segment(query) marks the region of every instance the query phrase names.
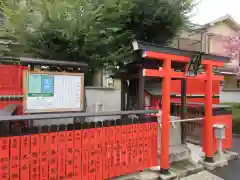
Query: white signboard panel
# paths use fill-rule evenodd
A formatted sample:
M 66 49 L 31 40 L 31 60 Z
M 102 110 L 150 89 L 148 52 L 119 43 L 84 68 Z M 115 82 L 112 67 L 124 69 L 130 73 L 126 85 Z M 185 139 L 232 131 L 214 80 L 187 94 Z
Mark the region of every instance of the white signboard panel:
M 83 74 L 79 73 L 63 73 L 41 72 L 27 72 L 25 78 L 25 101 L 24 112 L 29 113 L 53 112 L 74 111 L 83 111 L 84 85 L 84 78 Z

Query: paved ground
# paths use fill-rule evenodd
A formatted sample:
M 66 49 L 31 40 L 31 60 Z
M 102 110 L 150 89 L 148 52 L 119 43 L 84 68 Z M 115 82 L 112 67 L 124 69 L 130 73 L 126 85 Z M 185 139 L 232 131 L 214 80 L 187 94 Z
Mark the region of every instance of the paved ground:
M 225 180 L 239 180 L 240 178 L 240 160 L 235 160 L 237 161 L 232 161 L 228 166 L 214 170 L 213 173 L 214 174 L 220 177 Z M 240 153 L 240 136 L 233 136 L 233 146 L 232 151 Z
M 229 163 L 229 165 L 222 168 L 219 168 L 211 172 L 214 174 L 219 177 L 220 177 L 225 180 L 240 180 L 240 160 L 236 160 Z M 200 159 L 201 149 L 200 147 L 192 144 L 188 144 L 188 146 L 192 151 L 192 159 L 196 162 Z M 240 135 L 238 136 L 233 136 L 233 146 L 232 151 L 235 152 L 240 153 Z
M 232 147 L 233 151 L 240 153 L 240 135 L 233 135 L 233 149 Z
M 196 174 L 191 175 L 187 177 L 182 178 L 179 180 L 223 180 L 223 179 L 219 177 L 214 175 L 207 171 L 204 171 L 200 172 Z

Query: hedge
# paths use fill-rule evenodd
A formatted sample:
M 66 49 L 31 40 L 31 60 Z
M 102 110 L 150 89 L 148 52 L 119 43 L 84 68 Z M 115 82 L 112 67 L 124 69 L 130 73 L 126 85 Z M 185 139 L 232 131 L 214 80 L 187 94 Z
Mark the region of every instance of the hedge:
M 232 103 L 228 102 L 230 103 L 221 103 L 224 104 L 232 106 L 232 111 L 233 117 L 232 121 L 233 119 L 233 126 L 232 130 L 234 134 L 235 133 L 240 134 L 240 103 Z

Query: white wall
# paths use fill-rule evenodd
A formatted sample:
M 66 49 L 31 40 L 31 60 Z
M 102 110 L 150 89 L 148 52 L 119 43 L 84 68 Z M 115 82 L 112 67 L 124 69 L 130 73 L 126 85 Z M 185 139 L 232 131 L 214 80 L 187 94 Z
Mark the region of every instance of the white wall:
M 227 102 L 231 102 L 240 103 L 240 91 L 220 91 L 220 102 L 222 103 Z

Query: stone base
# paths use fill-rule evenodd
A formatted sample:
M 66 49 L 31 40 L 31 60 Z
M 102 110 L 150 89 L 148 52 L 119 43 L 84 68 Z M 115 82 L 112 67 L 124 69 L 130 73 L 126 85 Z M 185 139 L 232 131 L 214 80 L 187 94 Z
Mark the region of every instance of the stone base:
M 214 170 L 214 169 L 228 165 L 228 160 L 224 159 L 225 160 L 218 160 L 212 163 L 205 162 L 204 160 L 200 160 L 200 162 L 199 163 L 203 165 L 205 169 L 210 170 Z
M 239 160 L 240 158 L 240 157 L 239 153 L 234 152 L 230 151 L 225 151 L 225 155 L 227 156 L 228 161 L 237 160 Z
M 171 167 L 170 170 L 177 174 L 178 177 L 180 178 L 188 176 L 192 174 L 194 174 L 204 170 L 204 167 L 200 164 L 198 164 L 194 162 L 191 160 L 183 160 L 185 161 L 176 162 L 172 163 L 170 167 Z
M 133 174 L 120 177 L 114 178 L 114 180 L 160 180 L 176 180 L 199 172 L 204 170 L 204 168 L 202 165 L 198 164 L 197 164 L 191 160 L 184 160 L 182 161 L 174 162 L 170 164 L 169 174 L 165 175 L 160 173 L 160 166 L 153 167 L 145 170 L 141 172 Z
M 214 170 L 216 168 L 222 167 L 228 165 L 228 162 L 232 160 L 236 160 L 239 159 L 239 154 L 234 152 L 226 151 L 223 155 L 221 159 L 220 160 L 217 153 L 214 157 L 214 161 L 213 163 L 205 162 L 204 159 L 202 159 L 198 162 L 201 164 L 207 169 L 210 170 Z
M 170 146 L 169 153 L 169 163 L 170 163 L 186 160 L 191 158 L 191 152 L 189 148 L 185 145 L 178 145 L 174 146 Z M 159 161 L 160 163 L 160 152 L 158 152 Z
M 153 180 L 177 180 L 177 175 L 173 172 L 170 170 L 169 169 L 169 174 L 161 174 L 160 171 L 160 166 L 156 166 L 158 167 L 154 167 L 149 169 L 142 172 L 140 176 L 141 178 L 141 180 L 148 180 L 146 179 Z
M 178 179 L 177 175 L 173 172 L 169 171 L 171 172 L 167 175 L 160 174 L 159 176 L 159 180 L 177 180 Z

